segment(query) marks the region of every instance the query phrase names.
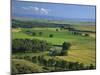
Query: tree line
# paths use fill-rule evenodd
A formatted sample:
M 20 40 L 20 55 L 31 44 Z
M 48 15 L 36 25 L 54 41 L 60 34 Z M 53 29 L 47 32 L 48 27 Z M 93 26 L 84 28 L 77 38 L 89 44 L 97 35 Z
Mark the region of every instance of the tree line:
M 39 56 L 30 56 L 32 57 L 28 56 L 26 56 L 19 58 L 21 57 L 18 58 L 17 56 L 17 59 L 23 59 L 28 61 L 32 61 L 30 62 L 37 64 L 44 67 L 42 68 L 44 69 L 43 72 L 49 72 L 62 71 L 66 71 L 79 70 L 86 70 L 95 69 L 95 66 L 92 64 L 91 64 L 87 66 L 82 63 L 76 62 L 66 61 L 62 59 L 59 59 L 55 57 L 52 57 L 48 59 L 43 55 Z M 51 67 L 54 69 L 49 68 Z
M 21 27 L 22 28 L 26 28 L 39 27 L 59 27 L 64 26 L 69 24 L 63 24 L 51 23 L 47 22 L 49 23 L 45 23 L 36 21 L 23 21 L 12 19 L 12 26 L 13 28 L 17 28 Z
M 68 55 L 68 51 L 71 45 L 69 44 L 71 43 L 64 42 L 61 47 L 62 48 L 59 52 L 58 48 L 57 50 L 55 50 L 55 46 L 54 48 L 53 45 L 49 43 L 47 43 L 47 42 L 43 40 L 31 39 L 13 39 L 12 42 L 12 53 L 16 53 L 20 52 L 18 53 L 32 52 L 36 52 L 49 51 L 49 55 L 52 56 L 61 56 Z M 51 48 L 52 48 L 54 49 L 52 51 Z
M 41 36 L 45 33 L 41 32 L 36 33 L 38 32 L 28 31 L 24 31 L 24 33 L 32 36 L 36 36 L 37 35 Z M 48 38 L 49 37 L 51 38 L 55 36 L 53 34 L 49 34 Z
M 12 51 L 13 53 L 20 52 L 24 52 L 22 53 L 27 52 L 36 52 L 43 51 L 50 50 L 51 44 L 47 43 L 46 41 L 34 39 L 13 39 L 12 42 Z

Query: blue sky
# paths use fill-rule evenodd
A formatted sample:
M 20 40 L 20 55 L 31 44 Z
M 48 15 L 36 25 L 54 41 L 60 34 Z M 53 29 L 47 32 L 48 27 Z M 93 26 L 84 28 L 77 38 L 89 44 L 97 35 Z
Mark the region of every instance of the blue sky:
M 32 2 L 24 2 L 16 1 L 14 0 L 12 4 L 12 12 L 13 14 L 28 15 L 42 15 L 53 16 L 57 17 L 70 18 L 80 18 L 91 19 L 95 19 L 95 6 L 91 6 L 79 5 L 75 5 L 65 4 L 61 4 L 47 3 Z

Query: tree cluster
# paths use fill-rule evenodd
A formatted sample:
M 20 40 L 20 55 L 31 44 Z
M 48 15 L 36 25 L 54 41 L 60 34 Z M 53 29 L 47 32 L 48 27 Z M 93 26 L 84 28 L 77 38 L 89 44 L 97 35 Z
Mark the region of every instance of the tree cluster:
M 72 31 L 72 34 L 75 35 L 85 36 L 89 36 L 89 34 L 87 33 L 77 32 L 79 31 L 75 32 L 77 31 Z
M 52 48 L 53 49 L 49 51 L 49 55 L 52 56 L 63 56 L 68 55 L 68 51 L 71 45 L 70 43 L 66 42 L 65 42 L 61 45 L 62 47 L 63 48 L 59 50 L 58 47 L 56 50 L 56 47 Z
M 95 69 L 95 66 L 92 64 L 91 64 L 87 66 L 86 66 L 82 63 L 76 62 L 72 62 L 66 61 L 62 59 L 58 59 L 55 57 L 49 58 L 48 60 L 45 56 L 41 55 L 43 56 L 35 56 L 31 57 L 29 56 L 25 56 L 24 59 L 32 62 L 38 64 L 45 67 L 43 67 L 44 71 L 43 71 L 44 73 L 46 69 L 48 73 L 49 70 L 50 72 L 55 71 L 67 71 L 78 70 L 82 70 Z M 53 67 L 53 69 L 48 68 L 50 67 Z
M 33 21 L 23 21 L 12 19 L 12 27 L 14 28 L 18 28 L 18 27 L 22 28 L 26 28 L 39 27 L 60 27 L 65 25 L 67 24 L 61 24 L 53 23 L 45 22 Z
M 40 40 L 42 41 L 35 39 L 30 40 L 32 39 L 13 39 L 12 42 L 12 51 L 13 53 L 20 52 L 36 52 L 49 50 L 51 46 L 51 44 L 47 43 L 48 42 L 44 41 Z
M 68 51 L 71 45 L 70 43 L 66 42 L 65 41 L 62 45 L 62 48 L 61 55 L 68 55 Z

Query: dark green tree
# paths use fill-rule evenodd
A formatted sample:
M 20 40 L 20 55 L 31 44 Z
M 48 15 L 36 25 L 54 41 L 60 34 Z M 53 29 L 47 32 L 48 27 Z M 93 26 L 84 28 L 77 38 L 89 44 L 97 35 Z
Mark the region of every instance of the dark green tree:
M 92 64 L 90 64 L 89 69 L 94 69 L 94 65 Z
M 37 56 L 33 56 L 32 58 L 32 62 L 35 63 L 39 62 L 38 61 L 38 60 Z
M 55 35 L 52 34 L 50 34 L 49 37 L 51 38 Z
M 64 42 L 62 45 L 62 50 L 68 50 L 70 47 L 70 43 Z
M 71 46 L 70 43 L 65 42 L 62 44 L 62 48 L 61 55 L 68 55 L 68 50 L 70 47 Z
M 36 33 L 34 32 L 31 33 L 33 34 L 31 35 L 36 36 Z
M 59 31 L 57 28 L 56 31 Z
M 36 39 L 30 40 L 32 39 L 15 39 L 13 40 L 12 41 L 12 52 L 14 53 L 19 52 L 19 53 L 23 52 L 21 53 L 30 52 L 36 52 L 49 50 L 51 46 L 51 44 L 50 44 L 45 41 L 38 40 Z
M 42 36 L 43 34 L 43 32 L 39 32 L 39 35 Z

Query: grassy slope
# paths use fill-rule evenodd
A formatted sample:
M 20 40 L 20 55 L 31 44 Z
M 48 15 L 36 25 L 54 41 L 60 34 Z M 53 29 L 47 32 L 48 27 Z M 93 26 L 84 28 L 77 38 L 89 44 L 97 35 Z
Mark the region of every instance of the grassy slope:
M 23 59 L 12 59 L 12 64 L 14 65 L 12 67 L 15 67 L 16 68 L 16 70 L 20 70 L 23 69 L 23 72 L 20 73 L 32 73 L 33 72 L 33 73 L 36 73 L 36 72 L 42 72 L 43 71 L 42 66 L 39 65 L 37 64 L 32 63 L 32 62 Z M 17 73 L 16 71 L 15 73 Z M 26 70 L 25 69 L 26 69 Z M 25 71 L 24 71 L 25 70 Z M 19 73 L 19 72 L 18 73 Z
M 95 37 L 87 37 L 79 36 L 75 36 L 70 33 L 66 31 L 58 31 L 60 32 L 55 31 L 55 28 L 32 28 L 34 29 L 30 28 L 32 29 L 22 29 L 22 31 L 29 30 L 31 30 L 37 33 L 37 35 L 35 36 L 31 36 L 26 34 L 22 32 L 13 32 L 12 37 L 13 35 L 13 39 L 18 38 L 30 38 L 30 39 L 34 38 L 38 39 L 45 40 L 53 44 L 60 44 L 60 45 L 65 41 L 70 42 L 72 45 L 69 52 L 69 56 L 58 56 L 58 58 L 61 58 L 65 60 L 71 61 L 75 61 L 82 62 L 86 64 L 91 64 L 91 63 L 95 64 Z M 48 38 L 49 34 L 53 34 L 54 36 L 53 38 L 49 38 L 49 36 Z M 40 37 L 38 33 L 39 32 L 41 32 L 39 31 L 43 32 L 43 35 Z

